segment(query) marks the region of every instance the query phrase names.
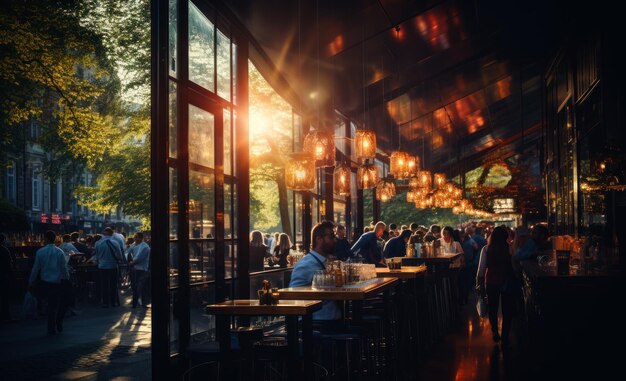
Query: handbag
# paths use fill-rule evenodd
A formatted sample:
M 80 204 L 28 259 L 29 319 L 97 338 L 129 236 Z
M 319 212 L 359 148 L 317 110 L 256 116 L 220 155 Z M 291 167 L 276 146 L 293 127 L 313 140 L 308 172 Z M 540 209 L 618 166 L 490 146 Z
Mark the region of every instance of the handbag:
M 486 296 L 480 296 L 478 299 L 476 306 L 477 312 L 479 316 L 479 317 L 483 318 L 487 316 L 488 314 L 488 304 Z

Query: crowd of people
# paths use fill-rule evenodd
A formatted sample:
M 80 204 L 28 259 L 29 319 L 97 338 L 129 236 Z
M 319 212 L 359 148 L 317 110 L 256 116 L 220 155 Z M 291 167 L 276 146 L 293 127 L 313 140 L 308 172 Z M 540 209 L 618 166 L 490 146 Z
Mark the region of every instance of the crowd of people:
M 549 249 L 547 226 L 538 223 L 530 230 L 521 226 L 514 229 L 500 224 L 467 222 L 456 228 L 434 224 L 428 228 L 415 224 L 405 225 L 387 224 L 381 221 L 371 225 L 353 242 L 347 241 L 344 226 L 325 221 L 315 225 L 311 232 L 311 250 L 294 266 L 289 287 L 311 285 L 314 273 L 325 268 L 326 260 L 348 260 L 369 263 L 379 266 L 386 266 L 386 261 L 393 257 L 405 257 L 408 245 L 430 244 L 438 248 L 441 254 L 462 254 L 452 266 L 458 268 L 459 301 L 466 304 L 470 292 L 475 289 L 489 301 L 489 319 L 495 342 L 508 343 L 512 319 L 516 311 L 522 308 L 520 261 L 530 259 Z M 315 321 L 325 322 L 338 319 L 338 308 L 333 301 L 325 301 L 322 309 L 312 315 Z M 259 246 L 260 260 L 269 253 L 265 246 Z M 502 331 L 498 327 L 498 315 L 501 302 L 502 308 Z M 263 242 L 262 232 L 254 232 L 257 242 Z M 251 261 L 260 261 L 250 256 Z
M 150 246 L 142 232 L 135 233 L 133 237 L 126 238 L 124 234 L 117 232 L 112 227 L 107 227 L 99 234 L 82 237 L 76 232 L 69 234 L 58 235 L 53 231 L 46 231 L 44 235 L 44 246 L 37 250 L 28 281 L 28 297 L 35 296 L 39 306 L 46 304 L 48 321 L 47 332 L 51 335 L 63 331 L 63 319 L 68 312 L 74 316 L 75 297 L 80 290 L 79 281 L 75 270 L 79 265 L 96 266 L 97 270 L 100 299 L 104 308 L 120 306 L 120 286 L 130 284 L 132 292 L 132 308 L 148 307 L 149 303 Z M 14 259 L 8 249 L 2 245 L 2 249 L 3 271 L 2 282 L 11 277 L 12 263 Z M 8 305 L 9 294 L 2 296 L 2 320 L 10 320 Z M 4 245 L 5 237 L 0 233 L 0 243 Z

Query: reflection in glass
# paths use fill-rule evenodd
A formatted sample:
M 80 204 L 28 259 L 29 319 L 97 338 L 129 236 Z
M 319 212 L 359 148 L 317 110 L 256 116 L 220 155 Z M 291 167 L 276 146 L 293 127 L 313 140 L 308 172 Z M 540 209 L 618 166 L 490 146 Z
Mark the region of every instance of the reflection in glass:
M 200 11 L 191 1 L 189 4 L 189 79 L 199 85 L 211 91 L 214 91 L 214 26 Z
M 205 309 L 206 305 L 215 303 L 215 285 L 204 285 L 191 286 L 190 293 L 190 306 L 189 304 L 190 313 L 191 343 L 194 344 L 207 342 L 216 340 L 215 327 L 215 316 L 206 314 Z
M 228 239 L 232 238 L 232 220 L 231 220 L 233 216 L 232 211 L 232 202 L 233 200 L 231 192 L 231 188 L 232 188 L 230 183 L 225 182 L 224 185 L 224 238 Z
M 223 117 L 223 124 L 224 158 L 224 175 L 232 175 L 232 163 L 231 134 L 231 125 L 230 110 L 224 108 Z
M 176 83 L 170 80 L 169 89 L 169 156 L 173 158 L 177 158 L 177 110 L 176 87 Z
M 198 164 L 214 169 L 214 115 L 199 108 L 189 104 L 189 161 Z
M 214 238 L 214 219 L 215 215 L 214 202 L 215 195 L 214 188 L 214 175 L 202 173 L 190 170 L 189 177 L 189 232 L 190 238 Z
M 180 311 L 181 306 L 177 304 L 181 303 L 180 302 L 179 293 L 177 290 L 170 290 L 170 304 L 169 308 L 170 314 L 169 318 L 170 322 L 169 325 L 170 329 L 169 333 L 170 339 L 170 354 L 179 353 L 180 348 L 180 344 L 179 340 L 180 336 L 179 328 L 180 324 L 180 316 L 175 312 Z
M 169 0 L 169 74 L 174 77 L 176 77 L 177 54 L 177 8 L 178 0 Z
M 179 257 L 178 242 L 170 242 L 169 245 L 169 287 L 178 287 L 179 283 Z
M 231 82 L 231 71 L 230 64 L 231 60 L 230 47 L 230 39 L 224 35 L 221 31 L 217 30 L 217 37 L 217 94 L 221 97 L 229 101 L 230 101 L 231 89 L 230 90 Z
M 178 208 L 177 171 L 175 168 L 169 168 L 169 233 L 170 239 L 176 239 L 178 230 Z
M 197 283 L 215 280 L 215 242 L 204 240 L 194 240 L 189 242 L 189 255 L 190 283 Z

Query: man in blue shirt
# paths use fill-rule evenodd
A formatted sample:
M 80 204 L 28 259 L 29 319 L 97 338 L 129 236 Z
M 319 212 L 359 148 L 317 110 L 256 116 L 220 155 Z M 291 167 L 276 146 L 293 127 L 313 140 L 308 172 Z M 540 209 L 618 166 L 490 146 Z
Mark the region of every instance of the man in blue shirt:
M 328 221 L 324 221 L 314 226 L 311 233 L 311 239 L 312 247 L 307 254 L 300 260 L 296 264 L 293 270 L 289 287 L 308 286 L 312 284 L 313 277 L 315 272 L 326 268 L 325 263 L 328 256 L 334 252 L 335 244 L 335 236 L 333 223 Z M 335 301 L 324 301 L 322 307 L 319 311 L 313 313 L 313 320 L 336 320 L 341 319 L 342 314 Z
M 118 265 L 122 258 L 122 253 L 120 247 L 113 239 L 113 230 L 108 227 L 103 230 L 102 238 L 96 243 L 94 256 L 98 264 L 101 286 L 101 292 L 103 300 L 103 307 L 119 305 L 118 284 Z
M 406 246 L 409 239 L 411 235 L 411 230 L 406 229 L 401 232 L 399 236 L 392 238 L 385 244 L 384 251 L 384 258 L 400 257 L 404 257 L 406 254 Z
M 142 307 L 147 308 L 148 301 L 147 298 L 146 286 L 149 274 L 150 247 L 144 241 L 144 234 L 138 231 L 134 236 L 134 244 L 129 251 L 130 265 L 134 274 L 132 278 L 132 289 L 133 293 L 132 302 L 132 307 L 137 308 L 139 297 L 141 296 Z
M 66 308 L 65 303 L 61 304 L 61 280 L 69 280 L 69 274 L 67 269 L 65 255 L 63 251 L 55 246 L 56 233 L 49 230 L 44 234 L 46 245 L 42 249 L 37 250 L 34 264 L 29 279 L 29 291 L 32 291 L 36 280 L 39 275 L 40 279 L 40 286 L 43 297 L 48 300 L 48 307 L 47 312 L 48 320 L 47 331 L 49 335 L 64 331 L 62 323 Z
M 351 248 L 351 252 L 355 255 L 357 254 L 364 258 L 364 262 L 374 264 L 381 267 L 385 266 L 382 256 L 382 252 L 379 248 L 378 243 L 378 238 L 382 237 L 384 231 L 386 227 L 386 223 L 379 221 L 375 226 L 374 230 L 363 234 Z

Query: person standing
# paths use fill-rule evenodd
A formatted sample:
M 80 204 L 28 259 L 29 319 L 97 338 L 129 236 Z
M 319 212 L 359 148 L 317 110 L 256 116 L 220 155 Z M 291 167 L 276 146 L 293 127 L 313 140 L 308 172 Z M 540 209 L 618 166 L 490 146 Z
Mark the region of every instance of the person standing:
M 493 231 L 489 237 L 487 244 L 481 252 L 479 262 L 478 272 L 476 278 L 476 286 L 483 297 L 486 293 L 489 306 L 489 319 L 493 335 L 494 342 L 502 341 L 502 345 L 508 344 L 510 330 L 515 308 L 515 298 L 513 293 L 508 289 L 507 284 L 514 280 L 514 275 L 509 246 L 507 242 L 508 234 L 506 227 L 502 226 L 498 226 Z M 500 301 L 502 302 L 502 330 L 500 335 L 498 331 L 498 312 Z
M 149 302 L 147 296 L 147 290 L 146 286 L 149 275 L 150 247 L 144 241 L 144 235 L 141 231 L 134 234 L 134 244 L 130 250 L 129 255 L 130 260 L 129 264 L 133 273 L 131 285 L 133 294 L 132 299 L 132 307 L 137 308 L 139 297 L 141 297 L 141 306 L 146 309 Z
M 280 233 L 278 240 L 278 244 L 274 248 L 273 254 L 275 258 L 275 262 L 282 268 L 287 268 L 287 258 L 290 252 L 292 244 L 289 237 L 286 233 Z
M 362 257 L 366 263 L 374 264 L 378 267 L 386 267 L 382 255 L 382 251 L 378 244 L 378 239 L 381 238 L 386 228 L 386 224 L 381 221 L 376 223 L 373 231 L 369 231 L 362 234 L 350 250 L 354 255 L 358 254 Z
M 48 300 L 48 308 L 47 313 L 48 317 L 47 332 L 50 335 L 63 331 L 63 319 L 65 312 L 65 307 L 60 303 L 61 299 L 61 281 L 70 279 L 69 278 L 65 256 L 62 250 L 55 246 L 56 234 L 50 230 L 45 232 L 45 246 L 37 250 L 34 263 L 29 280 L 29 291 L 33 291 L 37 278 L 40 277 L 40 286 L 43 297 Z
M 249 272 L 255 272 L 264 270 L 264 258 L 269 255 L 267 251 L 268 247 L 263 243 L 263 235 L 259 230 L 255 230 L 250 233 Z
M 118 305 L 118 264 L 122 259 L 122 253 L 119 245 L 112 240 L 113 230 L 108 227 L 104 229 L 101 239 L 96 242 L 95 249 L 95 256 L 98 266 L 103 303 L 103 307 L 106 307 Z
M 403 257 L 406 255 L 406 251 L 407 243 L 411 236 L 411 230 L 405 229 L 396 237 L 390 239 L 385 244 L 383 253 L 385 258 L 399 257 Z

